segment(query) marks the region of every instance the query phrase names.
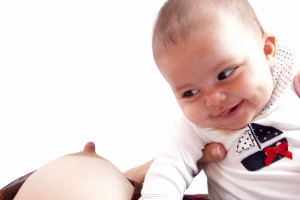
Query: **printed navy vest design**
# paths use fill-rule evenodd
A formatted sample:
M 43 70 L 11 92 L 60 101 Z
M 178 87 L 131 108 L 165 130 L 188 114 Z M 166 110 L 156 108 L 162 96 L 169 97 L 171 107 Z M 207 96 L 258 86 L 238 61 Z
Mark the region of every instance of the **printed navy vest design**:
M 249 123 L 248 128 L 239 139 L 236 149 L 236 153 L 241 153 L 244 151 L 248 150 L 253 147 L 257 146 L 259 150 L 253 154 L 245 158 L 241 161 L 242 165 L 249 171 L 254 171 L 258 170 L 275 162 L 285 157 L 292 159 L 292 153 L 288 151 L 288 142 L 286 138 L 282 138 L 278 140 L 272 144 L 266 147 L 262 148 L 263 143 L 279 136 L 283 133 L 282 131 L 270 126 L 266 126 L 254 123 Z

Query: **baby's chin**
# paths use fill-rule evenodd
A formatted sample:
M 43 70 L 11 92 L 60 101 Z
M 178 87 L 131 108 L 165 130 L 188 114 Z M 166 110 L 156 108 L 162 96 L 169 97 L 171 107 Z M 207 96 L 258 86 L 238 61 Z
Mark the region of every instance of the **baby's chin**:
M 34 199 L 53 200 L 81 200 L 83 199 L 96 200 L 100 197 L 115 197 L 112 199 L 119 199 L 121 200 L 130 199 L 132 194 L 133 188 L 130 183 L 118 169 L 107 160 L 96 154 L 95 148 L 86 148 L 87 144 L 84 150 L 76 153 L 66 155 L 58 158 L 46 164 L 32 174 L 23 185 L 16 196 L 14 200 L 30 200 Z
M 215 124 L 209 123 L 201 125 L 198 125 L 203 128 L 221 129 L 237 130 L 245 128 L 251 121 L 252 120 L 242 120 L 244 121 L 239 121 L 234 123 L 230 123 L 226 124 L 227 123 L 221 123 Z

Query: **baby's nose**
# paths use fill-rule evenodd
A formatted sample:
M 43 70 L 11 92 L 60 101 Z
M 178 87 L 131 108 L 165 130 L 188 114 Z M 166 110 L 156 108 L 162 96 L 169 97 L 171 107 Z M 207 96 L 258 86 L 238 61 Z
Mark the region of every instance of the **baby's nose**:
M 220 105 L 220 103 L 226 99 L 226 95 L 222 92 L 214 90 L 215 91 L 211 91 L 207 92 L 206 99 L 206 106 L 210 107 L 212 106 L 216 106 Z

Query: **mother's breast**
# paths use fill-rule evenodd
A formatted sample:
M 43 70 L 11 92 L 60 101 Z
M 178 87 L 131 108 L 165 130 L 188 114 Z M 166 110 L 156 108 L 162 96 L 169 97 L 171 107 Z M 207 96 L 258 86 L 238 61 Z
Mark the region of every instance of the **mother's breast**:
M 91 200 L 106 199 L 110 199 L 127 200 L 132 198 L 133 188 L 131 184 L 117 168 L 108 161 L 95 153 L 95 148 L 93 148 L 93 144 L 87 144 L 83 151 L 73 154 L 66 155 L 56 159 L 44 165 L 29 177 L 23 185 L 14 200 L 35 200 L 39 199 L 44 200 L 78 200 L 87 199 Z

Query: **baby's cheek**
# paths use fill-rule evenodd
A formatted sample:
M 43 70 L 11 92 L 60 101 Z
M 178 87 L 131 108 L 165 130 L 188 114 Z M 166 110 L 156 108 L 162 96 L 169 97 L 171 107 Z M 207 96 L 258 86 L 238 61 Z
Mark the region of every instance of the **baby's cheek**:
M 209 123 L 211 122 L 208 120 L 208 116 L 204 113 L 207 113 L 205 109 L 202 105 L 197 105 L 199 106 L 190 107 L 186 113 L 185 116 L 192 122 L 197 125 L 202 127 L 206 127 L 208 122 Z
M 186 118 L 187 118 L 191 121 L 194 121 L 196 116 L 195 115 L 196 111 L 194 110 L 194 106 L 195 107 L 193 103 L 185 102 L 181 103 L 179 105 L 182 111 Z

